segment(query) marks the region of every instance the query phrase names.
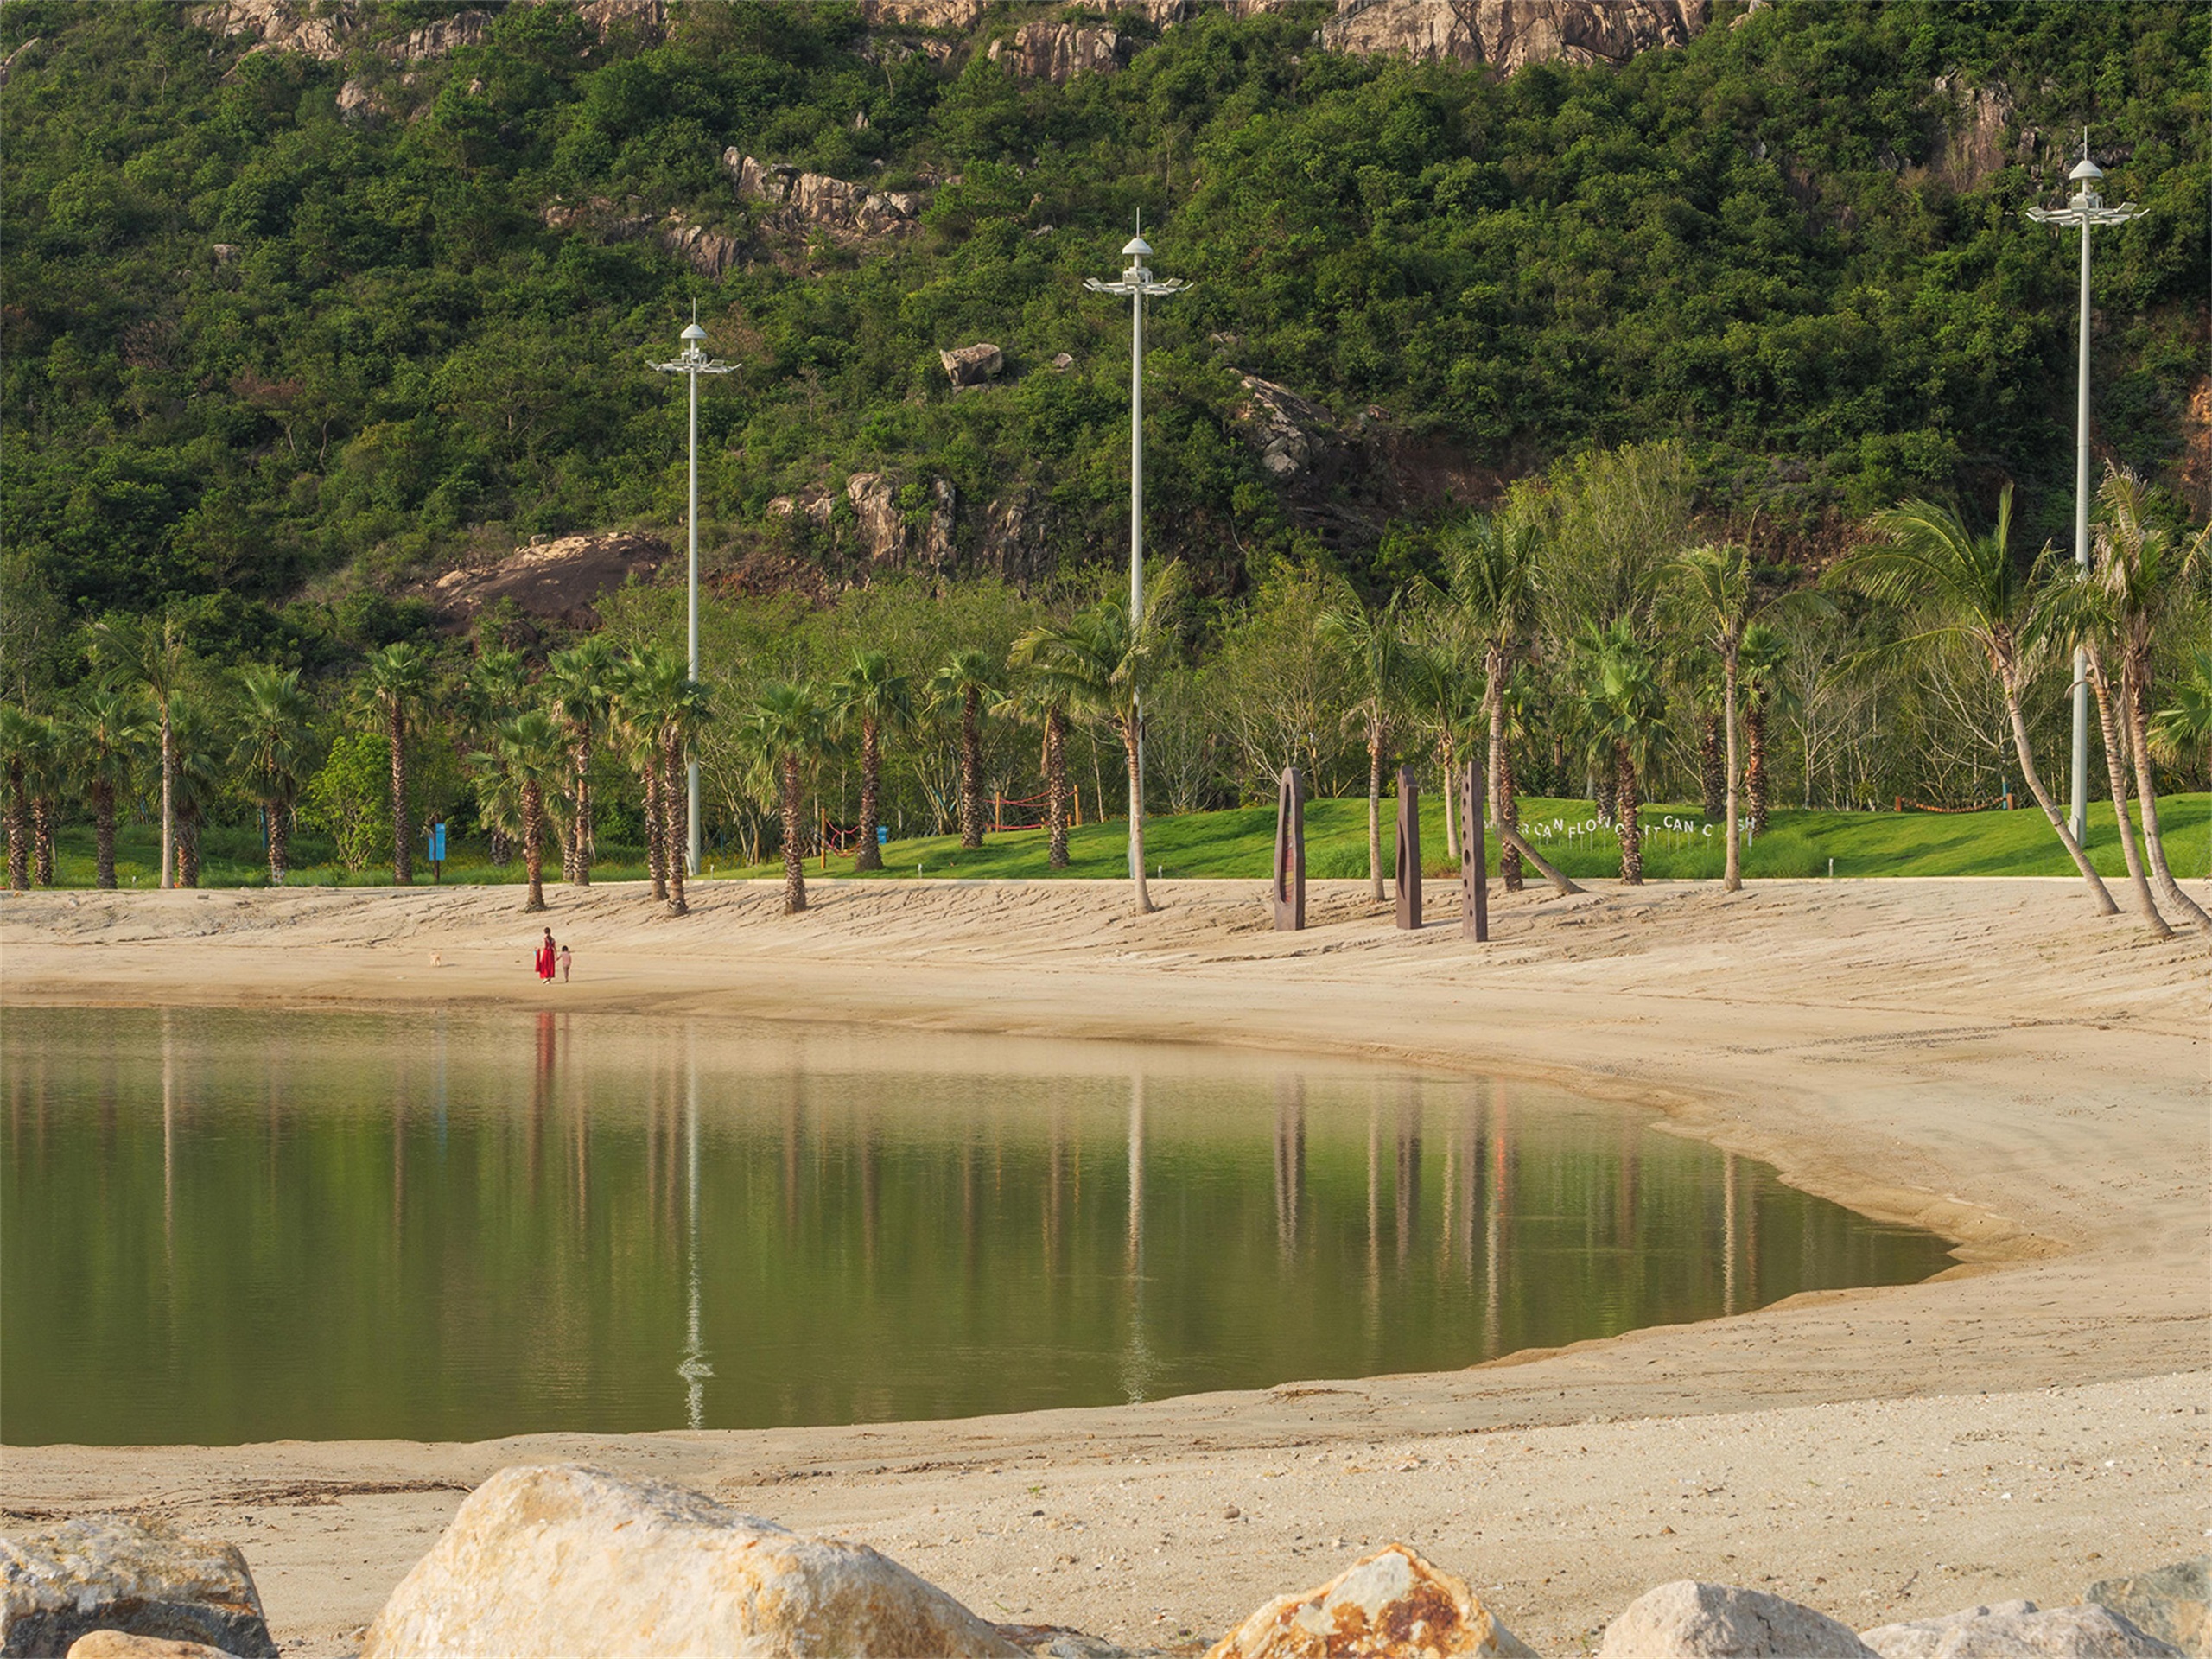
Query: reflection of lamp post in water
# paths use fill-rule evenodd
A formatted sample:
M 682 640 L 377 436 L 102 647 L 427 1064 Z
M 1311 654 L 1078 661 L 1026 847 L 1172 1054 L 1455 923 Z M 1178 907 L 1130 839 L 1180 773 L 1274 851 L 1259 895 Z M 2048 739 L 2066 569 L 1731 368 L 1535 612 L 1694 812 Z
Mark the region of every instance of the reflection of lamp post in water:
M 683 1358 L 676 1372 L 687 1384 L 687 1425 L 693 1429 L 703 1428 L 703 1382 L 715 1374 L 705 1358 L 702 1332 L 699 1245 L 699 1122 L 696 1071 L 692 1029 L 686 1027 L 687 1285 L 687 1339 Z

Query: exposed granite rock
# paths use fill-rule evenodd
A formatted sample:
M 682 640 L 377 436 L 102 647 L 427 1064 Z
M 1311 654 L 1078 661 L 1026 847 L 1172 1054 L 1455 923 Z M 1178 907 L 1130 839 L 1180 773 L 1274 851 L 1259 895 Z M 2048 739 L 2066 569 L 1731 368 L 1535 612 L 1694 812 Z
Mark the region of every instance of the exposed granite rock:
M 639 534 L 573 535 L 527 546 L 494 561 L 448 571 L 428 582 L 423 591 L 435 609 L 450 620 L 464 621 L 503 599 L 512 599 L 524 614 L 581 626 L 596 626 L 593 601 L 634 576 L 650 578 L 669 556 L 669 547 L 656 537 Z
M 380 125 L 391 113 L 375 89 L 359 79 L 349 79 L 342 85 L 337 96 L 337 111 L 341 121 L 348 124 L 367 127 Z
M 898 25 L 966 31 L 974 28 L 985 11 L 989 0 L 861 0 L 861 18 L 870 26 Z
M 504 1469 L 471 1493 L 436 1544 L 398 1586 L 369 1628 L 360 1659 L 411 1659 L 414 1655 L 498 1654 L 511 1659 L 618 1651 L 665 1656 L 850 1654 L 1021 1659 L 1021 1651 L 944 1592 L 865 1546 L 808 1539 L 679 1487 L 565 1465 Z
M 999 1634 L 1034 1659 L 1139 1659 L 1138 1656 L 1108 1641 L 1068 1627 L 1001 1623 L 995 1627 Z
M 913 192 L 876 192 L 828 175 L 802 171 L 790 164 L 765 162 L 731 147 L 723 153 L 723 165 L 734 175 L 740 200 L 769 204 L 772 210 L 763 221 L 771 228 L 799 234 L 815 227 L 849 236 L 872 237 L 907 233 L 914 229 L 924 204 L 920 194 Z
M 583 0 L 577 7 L 578 16 L 592 29 L 603 46 L 625 31 L 633 35 L 640 45 L 656 46 L 664 40 L 667 26 L 666 0 Z
M 2127 1619 L 2099 1605 L 2038 1610 L 2032 1602 L 2023 1600 L 1976 1607 L 1939 1618 L 1891 1624 L 1864 1631 L 1862 1640 L 1884 1659 L 2175 1659 L 2180 1650 L 2145 1634 Z
M 241 1553 L 229 1543 L 186 1537 L 168 1527 L 111 1516 L 92 1516 L 19 1531 L 0 1538 L 0 1655 L 64 1654 L 78 1638 L 97 1630 L 207 1643 L 243 1659 L 278 1659 L 253 1581 Z
M 1973 188 L 2016 159 L 2024 160 L 2033 143 L 2033 134 L 2024 133 L 2009 144 L 2005 134 L 2016 113 L 2008 92 L 2000 86 L 1974 87 L 1965 85 L 1962 79 L 1946 76 L 1936 78 L 1933 86 L 1939 98 L 1952 103 L 1952 120 L 1947 124 L 1930 161 L 1930 171 L 1957 189 Z
M 2196 1659 L 2212 1659 L 2212 1556 L 2200 1556 L 2146 1573 L 2099 1581 L 2088 1586 L 2084 1599 L 2122 1615 L 2142 1631 Z
M 1231 412 L 1247 440 L 1259 454 L 1262 466 L 1276 480 L 1289 480 L 1313 471 L 1326 452 L 1333 450 L 1341 441 L 1333 419 L 1320 405 L 1281 385 L 1241 372 L 1238 377 L 1247 396 Z
M 1464 1581 L 1435 1567 L 1405 1545 L 1392 1545 L 1367 1557 L 1323 1586 L 1269 1601 L 1211 1649 L 1206 1659 L 1535 1659 L 1535 1656 L 1495 1618 Z
M 67 1650 L 67 1659 L 238 1659 L 221 1649 L 201 1643 L 131 1635 L 111 1630 L 100 1630 L 79 1637 Z
M 664 248 L 690 264 L 696 270 L 710 277 L 719 277 L 738 262 L 745 245 L 737 238 L 689 222 L 679 213 L 671 211 L 656 227 L 656 238 Z
M 4 87 L 10 76 L 19 66 L 27 67 L 29 59 L 35 55 L 36 51 L 43 43 L 41 37 L 34 36 L 24 41 L 14 50 L 0 60 L 0 87 Z
M 464 10 L 416 28 L 400 39 L 382 43 L 378 48 L 379 54 L 395 62 L 410 63 L 442 57 L 459 48 L 480 45 L 490 36 L 491 14 L 481 10 Z
M 1618 63 L 1652 47 L 1683 45 L 1707 25 L 1710 0 L 1338 0 L 1338 12 L 1323 25 L 1320 40 L 1326 49 L 1362 55 L 1398 54 L 1417 60 L 1488 64 L 1507 73 L 1530 62 Z
M 1812 1609 L 1762 1592 L 1717 1584 L 1681 1580 L 1655 1588 L 1637 1599 L 1608 1626 L 1598 1659 L 1878 1659 L 1850 1628 Z
M 657 218 L 650 213 L 625 212 L 607 197 L 593 197 L 582 203 L 552 202 L 539 210 L 542 221 L 551 230 L 587 230 L 610 239 L 651 239 L 704 275 L 717 278 L 739 262 L 747 245 L 741 238 L 691 223 L 675 210 Z
M 854 474 L 848 481 L 846 494 L 855 513 L 861 554 L 872 563 L 897 559 L 906 550 L 906 528 L 889 480 L 879 473 L 865 472 Z
M 940 361 L 954 388 L 965 389 L 980 385 L 1001 373 L 1004 361 L 1001 348 L 994 343 L 982 342 L 939 352 Z
M 767 503 L 766 511 L 770 515 L 786 519 L 803 517 L 818 526 L 826 528 L 831 523 L 835 504 L 833 496 L 826 490 L 810 489 L 794 496 L 788 495 L 774 497 Z
M 214 3 L 201 6 L 187 14 L 190 22 L 223 38 L 252 37 L 257 41 L 251 52 L 283 51 L 299 54 L 322 61 L 334 61 L 344 55 L 347 40 L 357 21 L 357 9 L 351 0 L 341 0 L 325 13 L 308 16 L 291 0 L 216 0 Z
M 993 62 L 1003 62 L 1017 75 L 1062 84 L 1081 73 L 1110 73 L 1121 68 L 1122 37 L 1116 30 L 1079 24 L 1037 22 L 1023 24 L 1009 40 L 994 41 L 987 54 Z
M 1018 585 L 1040 579 L 1051 573 L 1056 561 L 1048 538 L 1050 518 L 1048 508 L 1026 486 L 1012 495 L 995 500 L 986 505 L 976 563 L 978 571 Z

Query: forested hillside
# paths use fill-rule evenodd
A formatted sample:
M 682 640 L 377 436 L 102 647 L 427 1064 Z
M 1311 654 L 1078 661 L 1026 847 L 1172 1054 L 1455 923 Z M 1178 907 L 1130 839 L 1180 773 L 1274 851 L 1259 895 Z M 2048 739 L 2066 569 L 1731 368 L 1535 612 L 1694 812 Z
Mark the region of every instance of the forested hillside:
M 652 371 L 696 304 L 715 349 L 742 372 L 707 389 L 702 423 L 709 563 L 758 585 L 835 589 L 887 563 L 1033 579 L 1122 546 L 1127 470 L 1127 312 L 1080 284 L 1109 275 L 1140 212 L 1161 270 L 1197 285 L 1156 311 L 1147 397 L 1154 540 L 1216 593 L 1238 592 L 1285 554 L 1384 583 L 1425 567 L 1437 522 L 1509 479 L 1591 447 L 1672 436 L 1686 444 L 1707 511 L 1752 530 L 1770 562 L 1827 548 L 1863 512 L 1925 490 L 1986 512 L 1999 479 L 2018 480 L 2030 546 L 2068 516 L 2075 245 L 2018 212 L 2059 197 L 2085 121 L 2111 197 L 2151 211 L 2099 242 L 2099 442 L 2169 487 L 2184 486 L 2187 406 L 2204 372 L 2209 13 L 2194 5 L 1787 1 L 1745 16 L 1728 0 L 1686 47 L 1644 50 L 1620 66 L 1536 63 L 1514 72 L 1326 51 L 1315 35 L 1330 6 L 967 7 L 972 28 L 897 22 L 944 14 L 910 4 L 514 3 L 466 13 L 428 0 L 241 0 L 215 7 L 11 0 L 3 11 L 6 649 L 12 693 L 70 668 L 70 628 L 98 613 L 188 606 L 199 647 L 334 660 L 407 626 L 361 591 L 557 532 L 674 525 L 683 493 L 681 383 Z M 1024 56 L 1021 26 L 1070 21 L 1057 38 L 1114 41 L 1088 70 Z M 957 391 L 938 353 L 987 340 L 1001 349 L 996 376 Z

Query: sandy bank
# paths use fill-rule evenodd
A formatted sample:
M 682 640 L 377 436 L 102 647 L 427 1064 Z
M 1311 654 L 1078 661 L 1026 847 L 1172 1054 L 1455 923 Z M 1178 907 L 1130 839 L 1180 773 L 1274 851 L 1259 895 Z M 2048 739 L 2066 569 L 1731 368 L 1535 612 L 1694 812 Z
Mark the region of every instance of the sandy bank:
M 2210 958 L 2199 938 L 2153 945 L 2126 919 L 2099 921 L 2069 881 L 1764 882 L 1732 899 L 1701 883 L 1505 899 L 1487 948 L 1460 942 L 1449 921 L 1402 935 L 1357 884 L 1321 884 L 1304 935 L 1267 931 L 1256 883 L 1161 883 L 1162 912 L 1138 920 L 1109 885 L 825 884 L 808 915 L 782 918 L 772 887 L 705 883 L 688 921 L 664 919 L 631 887 L 551 891 L 551 925 L 577 952 L 579 982 L 542 990 L 524 967 L 537 930 L 513 889 L 29 895 L 0 900 L 0 969 L 6 1002 L 478 1003 L 855 1018 L 893 1027 L 1230 1043 L 1411 1060 L 1542 1078 L 1660 1108 L 1681 1130 L 1773 1162 L 1792 1182 L 1881 1217 L 1917 1221 L 1961 1242 L 1961 1268 L 1920 1287 L 1804 1297 L 1757 1313 L 1442 1374 L 940 1425 L 420 1446 L 9 1451 L 0 1498 L 14 1512 L 161 1503 L 243 1541 L 283 1637 L 338 1651 L 474 1480 L 503 1461 L 556 1452 L 667 1471 L 786 1522 L 864 1535 L 996 1617 L 1049 1617 L 1145 1641 L 1213 1633 L 1268 1593 L 1323 1579 L 1365 1540 L 1402 1535 L 1497 1593 L 1509 1624 L 1560 1652 L 1650 1581 L 1689 1573 L 1765 1582 L 1864 1625 L 2009 1593 L 2063 1600 L 2107 1569 L 2145 1567 L 2201 1548 L 2207 1520 Z

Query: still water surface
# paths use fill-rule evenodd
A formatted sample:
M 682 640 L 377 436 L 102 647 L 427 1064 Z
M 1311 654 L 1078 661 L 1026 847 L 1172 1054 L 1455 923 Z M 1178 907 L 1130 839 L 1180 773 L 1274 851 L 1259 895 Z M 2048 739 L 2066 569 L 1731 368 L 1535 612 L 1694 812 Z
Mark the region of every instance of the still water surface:
M 467 1440 L 532 1431 L 745 1427 L 951 1416 L 1463 1365 L 1506 1352 L 1754 1307 L 1807 1288 L 1915 1281 L 1948 1266 L 1944 1244 L 1783 1187 L 1765 1168 L 1654 1130 L 1647 1116 L 1531 1087 L 1239 1053 L 577 1016 L 12 1010 L 0 1039 L 8 1131 L 0 1181 L 0 1441 L 126 1444 L 374 1437 Z

